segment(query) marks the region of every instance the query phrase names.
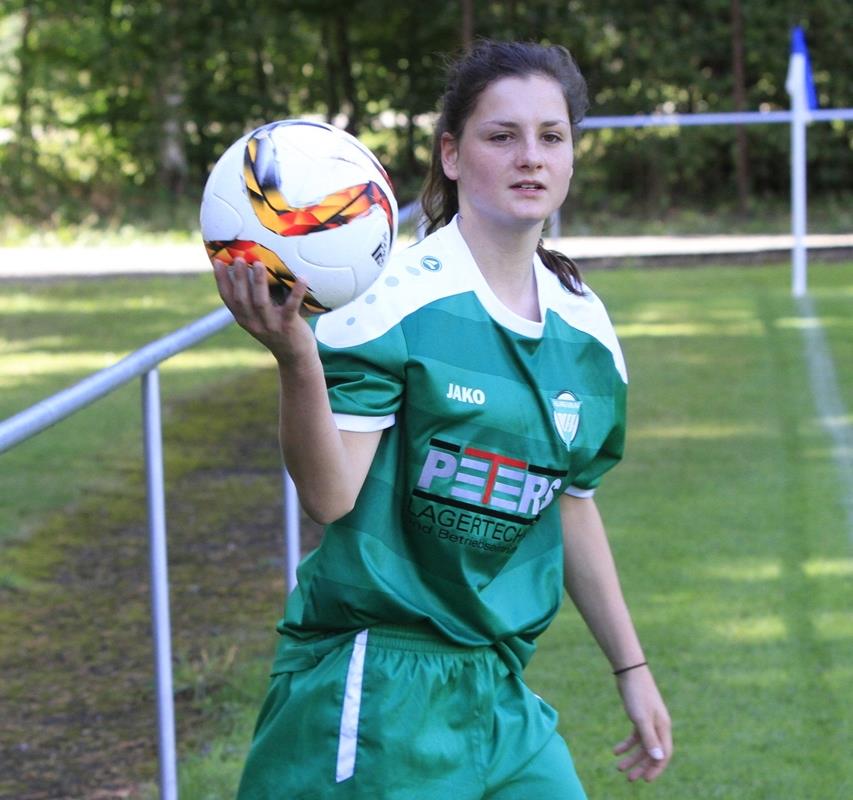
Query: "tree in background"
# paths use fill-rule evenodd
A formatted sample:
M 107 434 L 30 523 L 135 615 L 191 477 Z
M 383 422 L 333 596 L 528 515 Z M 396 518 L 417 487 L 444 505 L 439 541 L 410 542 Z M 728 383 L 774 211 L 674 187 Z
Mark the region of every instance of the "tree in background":
M 731 32 L 733 95 L 734 111 L 743 111 L 747 110 L 746 99 L 746 82 L 744 64 L 744 42 L 743 19 L 741 0 L 731 0 Z M 737 124 L 735 132 L 735 165 L 739 212 L 746 214 L 749 209 L 749 161 L 746 126 Z
M 294 0 L 282 4 L 258 0 L 134 0 L 0 0 L 0 214 L 51 223 L 144 220 L 174 222 L 176 206 L 192 210 L 210 166 L 232 141 L 261 122 L 291 116 L 318 115 L 357 133 L 388 165 L 403 203 L 414 197 L 428 157 L 430 126 L 446 53 L 458 50 L 477 36 L 561 42 L 571 48 L 589 80 L 593 114 L 716 111 L 789 107 L 784 88 L 791 23 L 805 24 L 822 106 L 851 106 L 853 58 L 845 36 L 853 27 L 853 4 L 811 0 L 804 20 L 784 5 L 747 0 L 701 0 L 687 7 L 676 0 L 570 0 L 558 5 L 549 0 L 444 0 L 411 6 L 388 0 Z M 702 205 L 788 196 L 788 133 L 785 126 L 766 125 L 733 131 L 727 128 L 588 131 L 582 136 L 575 197 L 587 207 L 623 214 L 661 215 L 675 204 Z M 849 193 L 853 146 L 848 126 L 820 124 L 809 130 L 809 179 L 812 192 Z

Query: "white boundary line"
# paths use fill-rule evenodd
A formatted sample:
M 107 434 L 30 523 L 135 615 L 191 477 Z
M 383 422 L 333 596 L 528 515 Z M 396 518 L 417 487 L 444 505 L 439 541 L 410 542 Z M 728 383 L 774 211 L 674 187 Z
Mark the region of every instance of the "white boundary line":
M 820 424 L 830 439 L 832 454 L 838 473 L 841 495 L 841 502 L 846 520 L 846 526 L 849 542 L 853 545 L 853 422 L 850 418 L 839 388 L 837 374 L 824 330 L 817 315 L 813 299 L 809 294 L 796 299 L 798 314 L 803 322 L 802 333 L 810 384 Z

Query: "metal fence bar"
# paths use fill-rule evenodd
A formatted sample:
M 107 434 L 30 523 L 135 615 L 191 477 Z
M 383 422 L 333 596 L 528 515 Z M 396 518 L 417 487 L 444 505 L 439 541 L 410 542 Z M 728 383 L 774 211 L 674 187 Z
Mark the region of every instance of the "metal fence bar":
M 158 372 L 156 368 L 142 375 L 142 396 L 144 443 L 149 523 L 152 630 L 153 634 L 157 716 L 160 800 L 177 800 L 178 792 L 172 661 L 164 478 L 162 440 L 161 408 Z
M 301 555 L 300 526 L 300 506 L 296 487 L 287 470 L 283 469 L 282 473 L 283 479 L 285 552 L 286 576 L 286 586 L 289 594 L 297 585 L 296 571 Z
M 143 429 L 149 526 L 152 631 L 154 646 L 158 741 L 160 800 L 177 800 L 178 793 L 168 574 L 161 410 L 158 364 L 221 330 L 233 322 L 233 315 L 225 308 L 221 308 L 178 330 L 149 344 L 113 365 L 46 399 L 0 423 L 0 453 L 37 434 L 137 377 L 141 377 Z
M 0 427 L 0 453 L 40 432 L 126 383 L 152 369 L 161 362 L 217 332 L 234 321 L 230 311 L 223 307 L 178 330 L 147 345 L 111 366 L 1 422 Z
M 141 378 L 143 430 L 149 530 L 152 629 L 156 691 L 160 800 L 178 800 L 177 763 L 173 685 L 164 474 L 163 465 L 161 406 L 158 366 L 161 362 L 209 337 L 232 323 L 234 319 L 230 311 L 223 307 L 170 334 L 152 342 L 109 367 L 1 422 L 0 427 L 0 453 L 34 436 L 134 379 Z M 287 589 L 292 591 L 296 584 L 296 570 L 301 553 L 299 503 L 296 488 L 287 471 L 283 469 Z
M 807 121 L 822 121 L 845 120 L 853 120 L 853 108 L 838 108 L 834 109 L 814 109 L 807 112 Z
M 584 118 L 580 124 L 580 128 L 624 128 L 717 125 L 744 124 L 789 123 L 793 114 L 789 111 L 769 111 L 767 112 L 729 112 L 686 114 L 646 114 L 615 116 L 592 116 Z
M 793 241 L 791 279 L 791 292 L 793 297 L 803 297 L 807 290 L 807 252 L 805 242 L 807 230 L 807 157 L 806 142 L 809 111 L 804 102 L 804 96 L 796 95 L 792 99 L 793 110 L 790 128 L 791 154 L 790 160 L 791 168 L 791 220 Z
M 813 122 L 841 120 L 853 120 L 853 108 L 819 109 L 808 109 L 800 92 L 792 96 L 792 109 L 788 111 L 706 113 L 690 114 L 662 114 L 623 116 L 602 116 L 588 117 L 580 123 L 581 127 L 590 129 L 638 127 L 670 127 L 780 123 L 790 123 L 791 150 L 790 155 L 791 181 L 791 227 L 793 242 L 791 254 L 791 292 L 793 297 L 803 297 L 807 291 L 807 252 L 805 240 L 807 229 L 807 177 L 806 140 L 808 124 Z
M 792 123 L 795 117 L 795 112 L 791 110 L 778 111 L 698 113 L 694 114 L 653 114 L 618 116 L 591 116 L 581 120 L 580 127 L 584 129 L 656 127 L 680 127 L 697 126 Z M 806 111 L 806 122 L 817 122 L 853 119 L 853 108 L 837 108 L 835 109 L 819 109 Z

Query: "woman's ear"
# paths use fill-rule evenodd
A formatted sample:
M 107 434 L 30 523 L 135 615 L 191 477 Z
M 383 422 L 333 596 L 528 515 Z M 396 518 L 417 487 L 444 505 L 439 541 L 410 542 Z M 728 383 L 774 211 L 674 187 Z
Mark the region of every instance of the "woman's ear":
M 441 149 L 441 159 L 443 171 L 446 177 L 451 180 L 458 180 L 458 169 L 457 165 L 458 157 L 458 151 L 457 140 L 450 133 L 446 132 L 441 135 L 440 145 Z

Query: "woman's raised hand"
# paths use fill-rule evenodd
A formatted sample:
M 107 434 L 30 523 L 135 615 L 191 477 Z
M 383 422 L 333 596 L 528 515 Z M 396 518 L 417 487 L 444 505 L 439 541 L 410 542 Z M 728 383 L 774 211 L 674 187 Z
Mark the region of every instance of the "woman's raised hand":
M 260 261 L 248 266 L 243 258 L 237 258 L 230 266 L 215 258 L 213 262 L 213 268 L 220 296 L 235 318 L 239 325 L 265 346 L 281 364 L 295 366 L 318 357 L 316 343 L 312 329 L 299 312 L 308 286 L 299 278 L 281 305 L 273 302 L 270 294 L 266 268 Z

